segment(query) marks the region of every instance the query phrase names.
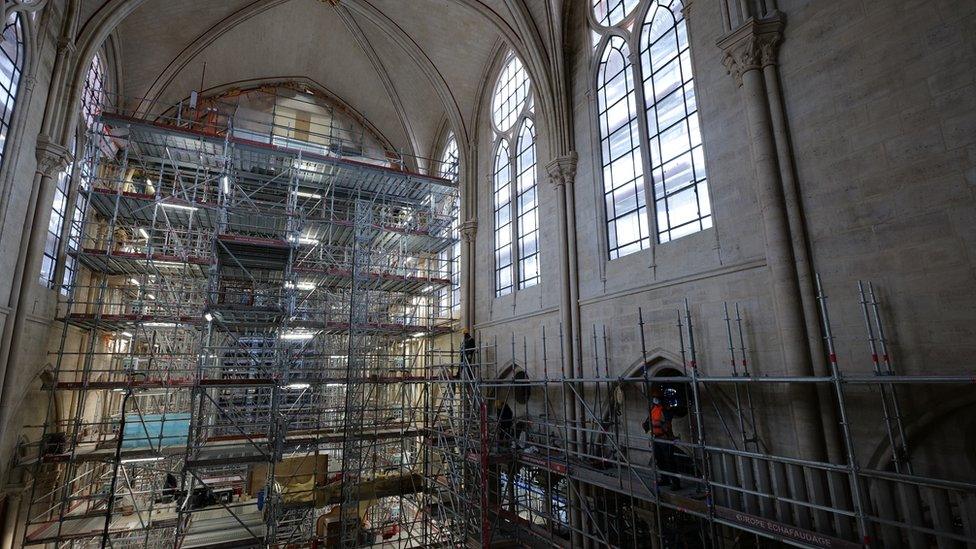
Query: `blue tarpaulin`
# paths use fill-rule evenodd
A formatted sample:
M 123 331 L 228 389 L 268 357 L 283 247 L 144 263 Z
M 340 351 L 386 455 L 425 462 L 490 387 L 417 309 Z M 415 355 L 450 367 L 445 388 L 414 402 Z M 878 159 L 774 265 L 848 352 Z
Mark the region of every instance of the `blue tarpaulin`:
M 185 445 L 188 437 L 190 417 L 190 413 L 172 413 L 170 414 L 126 414 L 125 421 L 122 447 L 127 448 L 157 448 L 175 445 Z

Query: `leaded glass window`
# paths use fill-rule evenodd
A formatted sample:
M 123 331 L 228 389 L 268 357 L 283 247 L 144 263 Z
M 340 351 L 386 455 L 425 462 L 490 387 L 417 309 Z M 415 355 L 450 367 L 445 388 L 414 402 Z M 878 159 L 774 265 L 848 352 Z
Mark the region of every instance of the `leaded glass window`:
M 76 142 L 74 139 L 71 146 L 75 161 L 59 174 L 43 256 L 40 277 L 41 283 L 50 288 L 55 288 L 57 257 L 61 253 L 63 229 L 66 222 L 70 224 L 68 247 L 76 248 L 80 241 L 85 204 L 83 195 L 79 193 L 68 218 L 68 196 L 73 173 L 82 164 L 82 160 L 78 158 Z M 90 63 L 82 93 L 80 108 L 81 121 L 86 131 L 94 128 L 97 123 L 97 118 L 106 99 L 104 63 L 100 54 L 96 54 Z M 60 286 L 61 293 L 66 293 L 74 278 L 77 267 L 74 257 L 66 254 L 64 272 Z
M 641 68 L 649 141 L 648 145 L 659 242 L 665 242 L 711 227 L 711 215 L 697 106 L 686 26 L 679 1 L 655 5 L 648 13 L 641 30 Z
M 11 13 L 6 22 L 3 33 L 3 41 L 0 45 L 0 106 L 2 110 L 0 114 L 0 163 L 5 157 L 5 147 L 12 119 L 24 63 L 24 38 L 20 18 L 17 13 Z
M 495 235 L 495 279 L 496 297 L 511 293 L 513 286 L 513 263 L 512 236 L 513 232 L 511 178 L 511 164 L 508 144 L 503 140 L 499 144 L 495 157 L 495 163 L 493 179 L 493 192 Z
M 520 289 L 532 286 L 538 283 L 540 277 L 539 268 L 539 246 L 538 201 L 536 181 L 536 160 L 535 133 L 531 119 L 525 119 L 518 137 L 516 160 L 516 193 L 518 265 L 518 281 Z
M 450 249 L 441 252 L 442 263 L 445 275 L 449 277 L 451 284 L 449 290 L 442 292 L 439 299 L 439 309 L 454 318 L 458 318 L 460 310 L 460 257 L 461 247 L 459 229 L 459 204 L 455 203 L 455 209 L 452 213 L 451 229 L 451 236 L 454 241 Z M 455 136 L 452 132 L 449 136 L 441 158 L 441 176 L 456 183 L 459 179 L 459 150 Z
M 495 263 L 495 287 L 497 297 L 538 284 L 540 280 L 538 200 L 534 114 L 534 102 L 530 79 L 518 57 L 510 52 L 503 65 L 492 101 L 492 118 L 495 136 L 495 150 L 493 180 Z
M 633 72 L 629 58 L 629 48 L 622 38 L 613 36 L 605 49 L 599 68 L 597 101 L 600 125 L 604 198 L 608 228 L 608 247 L 610 260 L 647 248 L 650 244 L 644 186 L 643 161 L 638 122 L 639 117 Z
M 597 107 L 601 141 L 600 148 L 607 228 L 608 255 L 611 260 L 651 247 L 652 234 L 659 244 L 712 227 L 712 219 L 687 29 L 681 0 L 593 0 L 594 16 L 601 25 L 618 27 L 613 34 L 597 27 L 591 31 L 603 37 L 596 83 Z M 639 43 L 638 64 L 632 63 L 629 45 Z M 634 23 L 632 13 L 644 18 L 643 23 Z M 629 40 L 620 34 L 640 33 Z M 652 216 L 647 211 L 648 201 L 654 206 Z

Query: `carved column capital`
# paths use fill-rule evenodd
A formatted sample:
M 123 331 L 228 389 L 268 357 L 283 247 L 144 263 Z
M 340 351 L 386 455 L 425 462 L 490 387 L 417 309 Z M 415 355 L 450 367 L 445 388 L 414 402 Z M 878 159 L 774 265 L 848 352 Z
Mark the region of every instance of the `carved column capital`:
M 760 20 L 750 19 L 738 28 L 720 39 L 717 44 L 723 51 L 723 63 L 738 85 L 742 86 L 742 75 L 751 70 L 759 70 L 768 65 L 776 65 L 779 45 L 782 39 L 782 31 L 784 24 L 783 16 L 778 13 L 770 17 Z
M 72 155 L 68 149 L 50 140 L 49 136 L 41 135 L 37 137 L 36 156 L 37 164 L 36 171 L 40 174 L 53 177 L 63 170 L 72 160 Z
M 469 219 L 460 224 L 460 232 L 463 240 L 470 243 L 474 241 L 477 233 L 477 228 L 478 222 L 474 219 Z
M 576 172 L 578 160 L 578 155 L 574 150 L 568 154 L 557 157 L 546 164 L 546 172 L 553 186 L 557 188 L 565 186 L 572 186 L 575 181 Z

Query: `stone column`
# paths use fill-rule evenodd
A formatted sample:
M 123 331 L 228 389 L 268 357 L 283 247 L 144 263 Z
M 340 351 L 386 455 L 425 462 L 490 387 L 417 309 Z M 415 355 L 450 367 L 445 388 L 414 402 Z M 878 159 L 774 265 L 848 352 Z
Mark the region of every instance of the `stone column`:
M 577 327 L 574 322 L 578 317 L 578 313 L 574 313 L 579 301 L 574 297 L 573 284 L 575 278 L 575 246 L 571 246 L 571 242 L 575 242 L 575 234 L 570 235 L 570 225 L 575 229 L 575 222 L 571 222 L 569 206 L 573 199 L 566 196 L 571 195 L 576 172 L 577 158 L 576 152 L 567 155 L 556 157 L 546 165 L 546 171 L 556 195 L 558 235 L 557 241 L 559 262 L 560 322 L 563 328 L 562 346 L 563 366 L 563 377 L 568 378 L 577 377 L 576 356 Z M 580 533 L 583 529 L 582 499 L 583 493 L 581 483 L 569 479 L 569 497 L 571 502 L 569 515 L 573 547 L 583 547 L 587 541 Z M 580 405 L 564 384 L 563 391 L 564 409 L 568 415 L 566 421 L 573 427 L 567 431 L 570 438 L 567 442 L 568 449 L 578 452 L 582 450 L 581 445 L 582 438 L 578 430 L 578 420 L 580 416 Z
M 762 67 L 775 59 L 776 48 L 781 38 L 782 19 L 777 18 L 758 21 L 753 18 L 718 42 L 725 53 L 724 63 L 741 88 L 749 128 L 756 179 L 755 183 L 766 247 L 766 258 L 772 284 L 773 300 L 786 371 L 789 375 L 806 376 L 813 373 L 799 286 L 796 273 L 796 263 L 767 98 Z M 808 432 L 810 436 L 801 436 L 799 451 L 804 457 L 820 459 L 823 454 L 822 428 L 820 418 L 805 404 L 795 411 L 800 433 Z
M 7 494 L 6 499 L 6 507 L 3 526 L 3 535 L 0 541 L 0 549 L 11 549 L 15 547 L 16 533 L 20 525 L 21 503 L 23 497 L 21 493 L 12 491 Z
M 564 344 L 563 352 L 565 360 L 565 377 L 575 377 L 578 373 L 574 367 L 577 335 L 577 328 L 574 322 L 578 315 L 578 299 L 572 282 L 576 280 L 575 265 L 575 246 L 570 246 L 575 240 L 575 230 L 571 234 L 570 229 L 575 229 L 575 217 L 571 215 L 569 208 L 576 172 L 577 154 L 573 152 L 567 155 L 556 157 L 546 165 L 546 172 L 556 194 L 558 231 L 560 291 L 560 320 L 563 326 Z
M 810 256 L 810 250 L 796 175 L 795 166 L 775 57 L 772 55 L 764 59 L 763 73 L 768 99 L 784 194 L 784 198 L 791 235 L 797 276 L 811 357 L 812 369 L 816 375 L 829 375 L 814 284 L 814 269 Z M 845 459 L 838 427 L 839 423 L 829 387 L 820 384 L 817 388 L 819 402 L 825 418 L 824 425 L 827 456 L 833 462 L 839 462 Z
M 462 242 L 460 263 L 461 275 L 461 307 L 462 323 L 465 328 L 472 332 L 474 323 L 475 293 L 474 289 L 475 279 L 475 246 L 478 224 L 476 219 L 468 219 L 459 225 Z
M 23 229 L 24 235 L 14 282 L 14 302 L 10 304 L 15 316 L 4 325 L 3 340 L 4 344 L 0 362 L 4 366 L 0 371 L 0 384 L 2 388 L 0 395 L 0 432 L 7 432 L 9 420 L 12 412 L 11 403 L 15 388 L 10 380 L 12 367 L 30 367 L 19 358 L 25 345 L 23 340 L 28 306 L 24 306 L 33 290 L 38 286 L 39 268 L 46 238 L 50 212 L 57 176 L 71 160 L 71 155 L 66 148 L 49 140 L 48 136 L 40 135 L 37 140 L 37 165 L 28 212 Z
M 724 64 L 740 87 L 746 114 L 756 178 L 755 184 L 766 247 L 766 259 L 770 278 L 775 316 L 782 348 L 783 368 L 787 375 L 806 376 L 815 374 L 807 328 L 809 319 L 805 317 L 787 201 L 788 194 L 785 190 L 769 104 L 763 67 L 775 64 L 784 22 L 779 13 L 762 19 L 751 18 L 717 42 L 724 52 Z M 803 458 L 821 461 L 827 458 L 822 412 L 815 388 L 805 384 L 794 384 L 786 388 L 792 414 L 792 427 L 796 433 L 796 454 Z M 794 467 L 791 472 L 794 497 L 824 503 L 825 499 L 823 479 L 810 478 L 808 484 Z M 823 513 L 814 513 L 818 531 L 823 528 L 826 518 Z M 785 446 L 779 446 L 774 452 L 782 452 Z

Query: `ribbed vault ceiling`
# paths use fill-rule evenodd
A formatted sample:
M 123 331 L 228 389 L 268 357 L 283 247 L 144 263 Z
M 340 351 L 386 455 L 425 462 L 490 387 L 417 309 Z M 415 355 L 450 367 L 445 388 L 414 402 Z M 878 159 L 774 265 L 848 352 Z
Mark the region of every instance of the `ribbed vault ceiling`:
M 188 96 L 192 90 L 206 90 L 240 82 L 294 79 L 309 80 L 330 92 L 369 120 L 396 148 L 422 155 L 427 154 L 451 108 L 458 112 L 465 127 L 473 125 L 484 73 L 503 38 L 497 23 L 517 29 L 506 6 L 510 0 L 341 0 L 337 5 L 325 0 L 145 0 L 117 29 L 114 36 L 120 54 L 122 94 L 172 104 Z M 534 18 L 545 17 L 545 0 L 532 0 L 539 5 L 525 12 Z M 102 0 L 84 2 L 84 18 L 93 14 Z

